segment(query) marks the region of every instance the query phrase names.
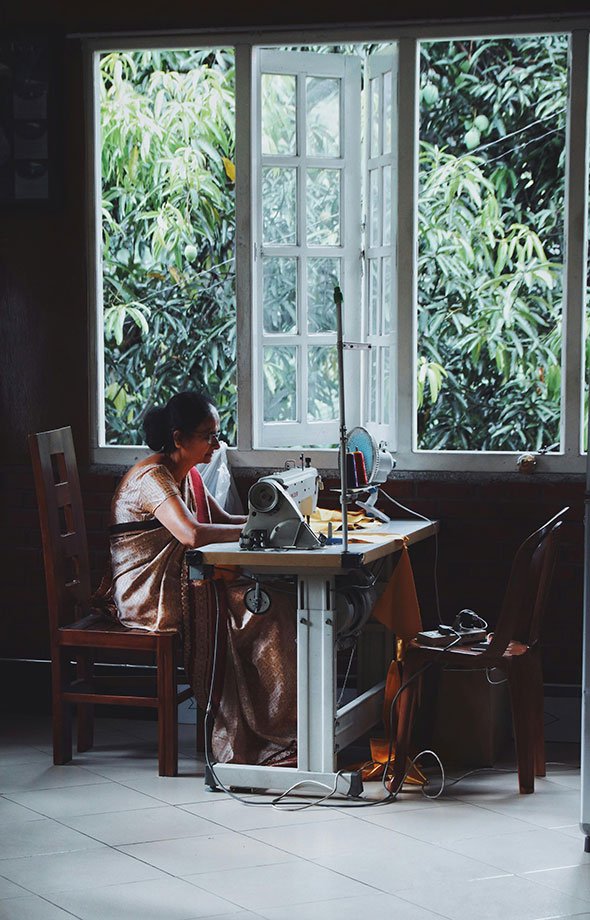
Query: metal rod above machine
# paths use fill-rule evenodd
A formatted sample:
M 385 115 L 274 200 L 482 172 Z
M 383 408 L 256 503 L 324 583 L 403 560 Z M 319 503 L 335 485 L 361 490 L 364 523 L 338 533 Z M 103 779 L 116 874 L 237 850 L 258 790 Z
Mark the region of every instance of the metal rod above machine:
M 334 301 L 336 308 L 337 334 L 337 349 L 339 392 L 340 438 L 340 448 L 339 452 L 340 464 L 342 528 L 343 553 L 348 551 L 348 491 L 346 458 L 347 448 L 347 434 L 345 416 L 344 374 L 343 361 L 344 344 L 343 333 L 342 303 L 343 299 L 341 290 L 339 286 L 334 287 Z

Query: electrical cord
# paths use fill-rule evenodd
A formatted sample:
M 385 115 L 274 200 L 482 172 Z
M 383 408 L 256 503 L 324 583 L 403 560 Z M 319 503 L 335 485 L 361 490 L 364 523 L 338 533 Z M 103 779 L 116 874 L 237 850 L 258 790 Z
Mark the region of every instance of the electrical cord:
M 248 799 L 238 795 L 234 792 L 221 781 L 215 771 L 209 752 L 209 722 L 211 713 L 213 689 L 215 681 L 219 635 L 220 609 L 218 590 L 218 585 L 213 581 L 216 609 L 212 671 L 204 723 L 204 732 L 205 762 L 210 773 L 218 786 L 232 798 L 247 806 L 262 806 L 279 808 L 284 807 L 283 799 L 299 787 L 312 785 L 329 790 L 327 794 L 317 801 L 299 804 L 288 810 L 301 810 L 324 802 L 337 793 L 338 779 L 344 774 L 342 770 L 336 773 L 332 787 L 318 781 L 303 780 L 296 783 L 270 801 L 263 801 Z
M 383 798 L 375 800 L 362 799 L 362 796 L 354 797 L 356 801 L 347 803 L 327 803 L 337 792 L 338 781 L 345 771 L 339 770 L 335 775 L 332 787 L 318 781 L 303 780 L 296 783 L 270 801 L 247 799 L 238 795 L 221 781 L 215 771 L 209 752 L 209 722 L 211 714 L 213 689 L 216 675 L 220 617 L 218 586 L 213 580 L 216 609 L 212 671 L 204 723 L 204 731 L 205 759 L 207 767 L 216 784 L 232 798 L 247 806 L 258 807 L 262 806 L 295 811 L 315 807 L 357 808 L 381 806 L 396 800 L 408 775 L 407 769 L 396 790 L 387 789 L 386 783 L 393 756 L 393 716 L 395 704 L 401 694 L 412 681 L 434 665 L 434 662 L 429 662 L 417 671 L 406 681 L 401 684 L 391 701 L 389 713 L 389 741 L 388 756 L 382 773 L 382 784 L 387 794 Z M 299 803 L 288 807 L 284 800 L 297 789 L 303 786 L 316 786 L 329 791 L 318 800 Z M 432 755 L 438 763 L 441 771 L 441 785 L 436 794 L 430 796 L 421 790 L 424 797 L 434 799 L 442 795 L 446 787 L 444 767 L 435 751 L 425 750 L 418 753 L 410 762 L 412 766 L 422 757 L 427 754 Z M 443 650 L 449 649 L 461 641 L 461 635 L 454 631 L 456 636 Z M 353 648 L 349 663 L 350 668 L 355 648 Z
M 336 704 L 336 710 L 339 707 L 345 692 L 350 671 L 356 650 L 357 646 L 356 640 L 351 650 L 348 664 L 343 682 L 342 688 L 340 694 L 337 699 Z

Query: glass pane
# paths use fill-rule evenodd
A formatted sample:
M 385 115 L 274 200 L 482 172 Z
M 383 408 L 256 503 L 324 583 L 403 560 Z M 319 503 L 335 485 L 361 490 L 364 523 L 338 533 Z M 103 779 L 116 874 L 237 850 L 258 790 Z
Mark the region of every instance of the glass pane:
M 561 389 L 561 305 L 563 297 L 565 143 L 569 85 L 568 36 L 561 34 L 426 42 L 420 44 L 420 150 L 418 220 L 418 290 L 417 341 L 418 448 L 427 449 L 494 451 L 556 450 L 560 439 Z
M 107 445 L 143 445 L 143 420 L 147 405 L 164 406 L 179 390 L 207 390 L 219 408 L 221 429 L 228 444 L 236 444 L 237 420 L 235 250 L 235 186 L 229 179 L 235 163 L 235 56 L 233 48 L 194 48 L 115 50 L 99 55 L 96 91 L 100 98 L 97 163 L 101 173 L 97 214 L 102 222 L 102 259 L 99 266 L 104 343 L 96 378 L 104 380 L 100 421 Z M 4 67 L 0 81 L 0 125 L 7 116 L 9 72 Z M 0 126 L 0 160 L 5 161 L 6 138 Z M 203 151 L 210 148 L 214 136 L 214 152 L 203 164 Z M 26 90 L 42 89 L 43 84 L 31 81 Z M 21 126 L 32 129 L 38 123 L 27 118 Z M 26 102 L 38 116 L 37 100 Z M 0 165 L 0 186 L 8 174 Z
M 309 333 L 336 332 L 336 313 L 334 301 L 334 286 L 340 286 L 339 274 L 341 267 L 340 259 L 324 258 L 307 258 L 307 293 L 308 327 Z
M 369 287 L 368 296 L 369 311 L 368 334 L 372 336 L 377 335 L 378 331 L 378 312 L 380 292 L 379 287 L 379 260 L 374 258 L 369 261 L 369 272 L 368 283 Z
M 367 412 L 368 420 L 372 422 L 377 422 L 377 397 L 378 375 L 378 349 L 373 346 L 368 353 L 369 357 L 368 362 L 368 399 Z
M 263 74 L 261 79 L 262 137 L 262 153 L 270 155 L 296 155 L 296 79 L 294 75 L 272 74 Z
M 274 333 L 296 333 L 297 323 L 297 262 L 296 258 L 280 257 L 263 259 L 263 324 L 265 332 Z
M 297 349 L 293 346 L 268 346 L 263 349 L 264 400 L 264 420 L 268 422 L 289 421 L 295 421 L 297 416 L 296 390 L 297 368 Z
M 332 420 L 338 418 L 339 408 L 338 379 L 337 350 L 335 346 L 313 346 L 308 349 L 308 378 L 309 382 L 308 391 L 308 420 Z
M 387 246 L 391 244 L 392 240 L 392 190 L 391 185 L 392 171 L 391 166 L 387 165 L 383 167 L 382 175 L 383 177 L 383 245 Z
M 369 225 L 370 233 L 370 246 L 379 246 L 381 242 L 381 200 L 379 192 L 380 169 L 378 168 L 370 171 L 369 205 L 370 209 Z
M 386 425 L 391 422 L 390 413 L 390 389 L 391 385 L 390 372 L 391 365 L 390 358 L 390 347 L 382 348 L 382 368 L 381 379 L 382 383 L 381 390 L 382 401 L 381 422 Z
M 382 332 L 386 335 L 390 333 L 392 329 L 392 311 L 393 295 L 392 284 L 391 257 L 387 256 L 382 259 Z
M 379 131 L 380 113 L 379 100 L 380 96 L 379 89 L 380 78 L 377 77 L 370 80 L 370 110 L 371 114 L 370 121 L 371 126 L 370 149 L 370 156 L 375 157 L 380 154 L 379 143 Z
M 307 155 L 340 157 L 340 80 L 332 78 L 307 77 Z
M 340 170 L 313 168 L 307 171 L 307 244 L 326 245 L 340 245 Z
M 263 242 L 278 245 L 296 243 L 296 170 L 292 168 L 267 167 L 262 169 L 262 189 Z
M 392 149 L 392 121 L 393 117 L 392 104 L 392 74 L 389 72 L 383 76 L 383 103 L 384 113 L 383 136 L 383 153 L 386 154 L 390 153 Z

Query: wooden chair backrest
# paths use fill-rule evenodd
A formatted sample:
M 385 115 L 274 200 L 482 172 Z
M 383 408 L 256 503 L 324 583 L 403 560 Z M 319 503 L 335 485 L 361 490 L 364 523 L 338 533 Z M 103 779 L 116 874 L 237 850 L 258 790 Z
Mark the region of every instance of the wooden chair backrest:
M 501 654 L 512 640 L 531 646 L 538 641 L 541 624 L 546 609 L 555 562 L 557 547 L 557 536 L 565 514 L 570 510 L 566 507 L 530 535 L 520 546 L 516 553 L 490 650 L 493 654 Z
M 90 593 L 90 578 L 86 529 L 78 471 L 71 427 L 58 429 L 29 435 L 29 445 L 32 459 L 41 530 L 50 623 L 50 635 L 53 640 L 58 629 L 88 612 Z

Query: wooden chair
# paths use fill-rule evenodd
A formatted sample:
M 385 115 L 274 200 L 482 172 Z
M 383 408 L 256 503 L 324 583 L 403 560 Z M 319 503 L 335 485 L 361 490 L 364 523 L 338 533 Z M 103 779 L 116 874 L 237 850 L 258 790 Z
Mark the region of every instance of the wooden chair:
M 540 629 L 548 598 L 555 560 L 558 532 L 563 518 L 570 508 L 566 507 L 525 540 L 516 553 L 496 628 L 487 649 L 481 650 L 459 645 L 448 649 L 423 646 L 414 640 L 408 645 L 403 662 L 403 683 L 410 682 L 401 694 L 398 703 L 398 715 L 393 778 L 390 785 L 393 790 L 401 789 L 406 769 L 421 677 L 418 672 L 430 665 L 468 670 L 498 668 L 506 675 L 510 693 L 520 793 L 534 792 L 534 777 L 545 775 L 543 683 L 540 638 Z
M 159 776 L 176 776 L 178 771 L 178 704 L 192 695 L 190 688 L 179 692 L 177 662 L 179 635 L 126 628 L 107 612 L 92 608 L 87 540 L 79 478 L 71 429 L 67 427 L 29 435 L 41 529 L 49 615 L 52 674 L 52 711 L 54 764 L 64 764 L 72 760 L 72 706 L 77 706 L 77 751 L 82 752 L 93 747 L 94 705 L 101 704 L 157 709 Z M 156 664 L 154 677 L 109 678 L 95 675 L 93 666 L 97 654 L 115 651 L 118 658 L 128 652 L 154 653 Z M 75 664 L 75 677 L 71 665 L 72 660 Z

